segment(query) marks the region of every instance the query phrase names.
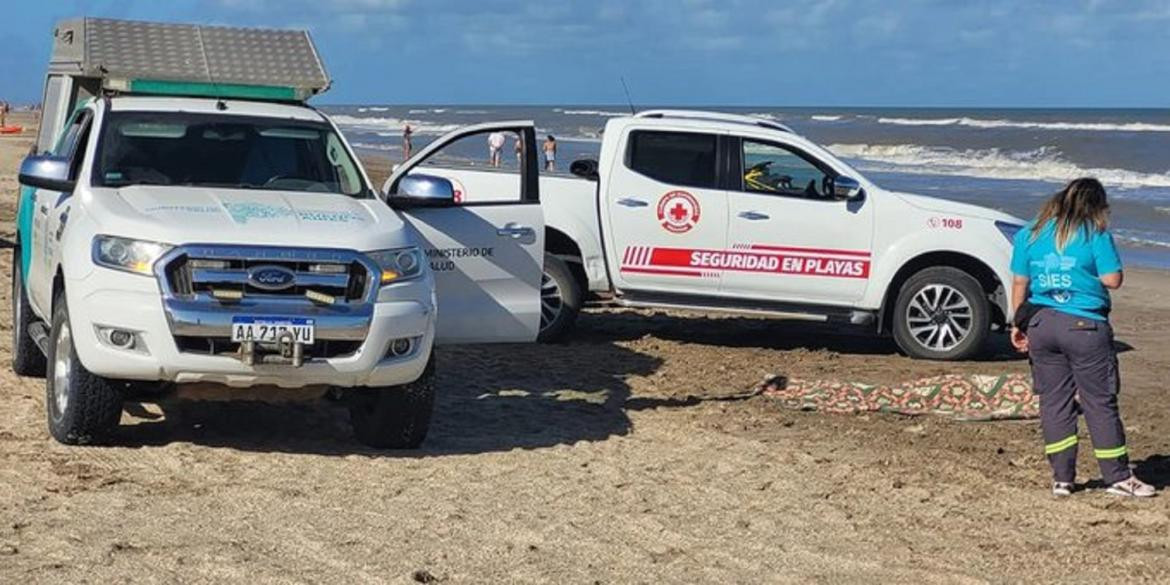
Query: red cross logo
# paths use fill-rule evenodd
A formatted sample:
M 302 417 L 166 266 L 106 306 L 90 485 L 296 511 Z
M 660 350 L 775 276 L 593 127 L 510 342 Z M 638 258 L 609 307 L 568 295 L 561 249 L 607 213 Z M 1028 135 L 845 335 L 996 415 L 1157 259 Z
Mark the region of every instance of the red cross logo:
M 657 216 L 661 226 L 668 231 L 674 233 L 683 233 L 692 229 L 700 219 L 700 207 L 696 198 L 690 193 L 683 191 L 672 191 L 665 194 L 660 200 L 657 207 Z

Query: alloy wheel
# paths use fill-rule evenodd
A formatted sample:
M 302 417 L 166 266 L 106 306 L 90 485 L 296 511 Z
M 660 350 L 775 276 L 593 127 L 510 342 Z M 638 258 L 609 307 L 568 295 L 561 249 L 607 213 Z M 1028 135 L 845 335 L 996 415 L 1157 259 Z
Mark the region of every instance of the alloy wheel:
M 555 279 L 550 276 L 547 272 L 543 272 L 541 286 L 541 317 L 540 330 L 544 332 L 560 315 L 564 306 L 564 302 L 561 290 Z
M 67 319 L 61 325 L 55 344 L 52 377 L 53 375 L 53 399 L 57 416 L 62 416 L 66 411 L 69 401 L 69 389 L 71 385 L 71 379 L 73 368 L 73 356 L 71 336 L 71 330 Z
M 943 352 L 951 350 L 958 346 L 970 333 L 973 320 L 973 311 L 971 303 L 963 293 L 956 288 L 945 284 L 931 284 L 920 289 L 911 300 L 906 313 L 906 324 L 915 341 L 924 347 L 937 352 Z

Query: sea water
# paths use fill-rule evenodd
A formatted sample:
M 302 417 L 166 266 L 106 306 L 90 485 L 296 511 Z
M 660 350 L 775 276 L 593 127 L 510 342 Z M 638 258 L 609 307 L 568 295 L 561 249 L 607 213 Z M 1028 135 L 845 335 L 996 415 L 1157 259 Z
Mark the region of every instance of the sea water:
M 1045 199 L 1074 177 L 1095 176 L 1107 186 L 1111 200 L 1112 226 L 1127 265 L 1170 268 L 1170 109 L 992 109 L 707 107 L 712 110 L 749 114 L 783 123 L 834 152 L 882 187 L 988 206 L 1025 218 L 1032 217 Z M 464 125 L 495 120 L 535 120 L 540 136 L 555 135 L 558 145 L 558 170 L 563 173 L 573 159 L 596 158 L 607 118 L 629 114 L 628 109 L 610 106 L 369 106 L 324 106 L 356 148 L 382 152 L 393 158 L 400 157 L 402 125 L 409 123 L 414 131 L 415 150 L 441 134 Z M 504 164 L 514 164 L 508 145 L 505 149 Z

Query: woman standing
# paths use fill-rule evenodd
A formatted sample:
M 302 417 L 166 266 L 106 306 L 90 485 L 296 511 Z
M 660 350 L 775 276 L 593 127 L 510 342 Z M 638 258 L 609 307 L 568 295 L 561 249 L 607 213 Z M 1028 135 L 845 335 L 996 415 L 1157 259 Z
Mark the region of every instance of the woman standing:
M 1074 486 L 1078 438 L 1077 423 L 1078 412 L 1084 414 L 1101 472 L 1111 494 L 1141 497 L 1153 496 L 1156 489 L 1136 478 L 1129 467 L 1125 434 L 1118 410 L 1119 370 L 1108 316 L 1110 309 L 1109 289 L 1119 289 L 1123 281 L 1122 266 L 1108 226 L 1108 205 L 1104 187 L 1094 178 L 1083 178 L 1072 181 L 1045 204 L 1035 220 L 1015 234 L 1012 262 L 1014 303 L 1019 327 L 1013 326 L 1011 341 L 1018 350 L 1030 353 L 1035 392 L 1039 397 L 1045 451 L 1053 471 L 1052 494 L 1059 496 L 1070 496 Z
M 402 143 L 403 159 L 405 160 L 410 158 L 413 153 L 413 144 L 412 142 L 413 130 L 409 124 L 405 124 L 402 135 Z

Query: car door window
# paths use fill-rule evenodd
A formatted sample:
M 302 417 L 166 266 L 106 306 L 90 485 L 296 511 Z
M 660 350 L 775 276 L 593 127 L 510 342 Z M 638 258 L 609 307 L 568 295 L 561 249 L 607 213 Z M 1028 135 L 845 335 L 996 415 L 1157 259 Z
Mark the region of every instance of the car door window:
M 89 110 L 81 110 L 75 113 L 59 137 L 56 144 L 52 150 L 52 154 L 59 157 L 72 157 L 75 152 L 84 132 L 88 128 Z
M 92 116 L 92 112 L 86 108 L 75 113 L 68 124 L 62 131 L 52 151 L 53 156 L 67 158 L 70 162 L 70 178 L 76 181 L 84 156 L 84 145 L 88 139 Z
M 828 193 L 831 186 L 833 175 L 820 165 L 815 163 L 801 153 L 777 144 L 744 139 L 742 145 L 743 189 L 748 192 L 765 193 L 774 193 L 780 195 L 813 199 L 829 199 Z
M 458 138 L 432 153 L 408 173 L 437 176 L 449 179 L 454 189 L 455 203 L 461 205 L 516 203 L 522 202 L 521 176 L 525 161 L 524 137 L 521 132 L 494 130 L 470 134 Z
M 700 188 L 716 188 L 716 136 L 711 134 L 655 131 L 635 131 L 631 133 L 627 154 L 627 165 L 631 170 L 655 180 L 673 185 Z

